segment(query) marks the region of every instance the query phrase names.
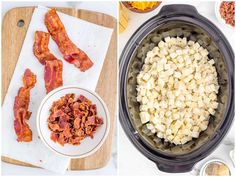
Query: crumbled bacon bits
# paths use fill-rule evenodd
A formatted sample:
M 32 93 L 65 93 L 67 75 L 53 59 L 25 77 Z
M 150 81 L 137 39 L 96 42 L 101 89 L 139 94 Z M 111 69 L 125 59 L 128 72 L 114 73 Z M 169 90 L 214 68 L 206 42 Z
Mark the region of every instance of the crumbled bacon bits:
M 235 2 L 233 1 L 223 1 L 220 6 L 220 11 L 221 17 L 225 20 L 226 24 L 228 24 L 232 26 L 233 28 L 235 25 Z
M 55 142 L 57 142 L 63 146 L 67 143 L 74 145 L 80 145 L 80 142 L 85 138 L 89 136 L 92 138 L 97 128 L 103 124 L 103 119 L 99 117 L 98 118 L 96 105 L 94 104 L 88 99 L 82 95 L 78 96 L 72 93 L 73 94 L 67 94 L 58 100 L 54 102 L 50 110 L 50 115 L 48 119 L 48 126 L 51 131 L 51 139 Z

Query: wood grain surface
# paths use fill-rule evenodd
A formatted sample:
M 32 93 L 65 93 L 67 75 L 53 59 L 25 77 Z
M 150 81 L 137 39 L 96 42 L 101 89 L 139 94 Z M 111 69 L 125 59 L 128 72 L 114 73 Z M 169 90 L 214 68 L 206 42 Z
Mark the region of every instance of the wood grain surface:
M 111 156 L 112 148 L 112 144 L 114 133 L 116 121 L 117 89 L 117 26 L 116 19 L 108 15 L 101 13 L 94 12 L 85 10 L 79 10 L 67 8 L 63 8 L 59 9 L 56 9 L 62 12 L 96 24 L 114 29 L 112 37 L 99 79 L 96 91 L 102 98 L 106 102 L 110 114 L 111 122 L 111 128 L 108 136 L 105 142 L 102 146 L 97 152 L 92 155 L 85 158 L 79 159 L 72 159 L 69 168 L 71 170 L 82 170 L 95 169 L 100 168 L 105 166 L 109 160 Z M 21 49 L 34 9 L 33 7 L 24 7 L 20 8 L 15 8 L 7 12 L 3 19 L 2 26 L 2 102 L 5 96 L 19 56 Z M 33 167 L 32 165 L 12 159 L 6 157 L 2 157 L 3 161 L 14 164 Z M 22 23 L 25 23 L 21 27 Z

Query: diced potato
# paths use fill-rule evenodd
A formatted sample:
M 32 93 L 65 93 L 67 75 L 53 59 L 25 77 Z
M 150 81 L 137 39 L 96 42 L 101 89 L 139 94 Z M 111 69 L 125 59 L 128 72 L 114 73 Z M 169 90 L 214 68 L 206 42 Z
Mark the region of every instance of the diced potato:
M 143 67 L 137 77 L 137 100 L 140 104 L 140 117 L 142 124 L 146 124 L 147 129 L 148 129 L 158 137 L 177 145 L 186 143 L 194 138 L 198 138 L 201 131 L 203 131 L 207 129 L 210 114 L 213 115 L 218 107 L 217 96 L 219 88 L 216 69 L 214 65 L 215 63 L 214 59 L 209 60 L 208 55 L 208 51 L 201 46 L 198 42 L 191 41 L 187 41 L 187 38 L 173 37 L 166 37 L 165 39 L 159 42 L 157 46 L 147 53 Z

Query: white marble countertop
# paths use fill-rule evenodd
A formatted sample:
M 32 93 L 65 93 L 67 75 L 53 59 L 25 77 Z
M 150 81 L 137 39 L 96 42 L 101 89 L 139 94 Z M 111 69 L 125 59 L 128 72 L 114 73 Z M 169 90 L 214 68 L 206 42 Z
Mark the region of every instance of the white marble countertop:
M 135 175 L 141 176 L 142 175 L 170 175 L 169 173 L 164 173 L 159 171 L 154 163 L 141 154 L 131 143 L 128 139 L 123 130 L 120 124 L 119 126 L 118 149 L 119 155 L 118 160 L 119 174 L 128 176 Z M 235 128 L 235 121 L 227 135 L 219 146 L 215 151 L 206 158 L 196 164 L 193 171 L 188 173 L 178 174 L 182 176 L 192 175 L 196 175 L 203 164 L 207 161 L 214 158 L 221 159 L 227 163 L 232 170 L 234 168 L 233 164 L 229 156 L 229 151 L 234 148 L 235 132 L 234 133 Z M 186 0 L 184 1 L 182 0 L 177 3 L 194 5 L 197 9 L 199 13 L 206 17 L 216 25 L 220 28 L 231 44 L 233 46 L 235 39 L 235 33 L 234 31 L 223 26 L 217 20 L 215 13 L 215 2 L 193 1 Z M 160 8 L 154 11 L 144 14 L 139 14 L 128 11 L 129 20 L 127 29 L 119 35 L 119 53 L 120 55 L 125 45 L 131 36 L 140 25 L 150 18 L 158 13 Z M 161 5 L 172 4 L 174 3 L 169 2 L 165 2 Z M 235 169 L 231 171 L 235 173 Z M 171 174 L 176 176 L 177 174 Z
M 4 1 L 6 2 L 2 2 L 2 18 L 3 18 L 6 12 L 11 9 L 16 7 L 31 6 L 35 6 L 39 5 L 55 7 L 71 7 L 79 9 L 83 9 L 100 12 L 110 15 L 116 18 L 117 18 L 117 3 L 115 2 L 90 2 L 92 1 L 84 2 L 49 2 L 8 2 Z M 70 171 L 66 171 L 65 175 L 90 175 L 88 176 L 97 175 L 116 175 L 117 173 L 117 153 L 116 132 L 113 141 L 113 147 L 112 156 L 110 160 L 107 165 L 103 168 L 95 170 Z M 37 175 L 41 176 L 42 175 L 59 175 L 43 169 L 35 168 L 24 167 L 10 164 L 2 162 L 1 167 L 1 174 L 4 175 Z

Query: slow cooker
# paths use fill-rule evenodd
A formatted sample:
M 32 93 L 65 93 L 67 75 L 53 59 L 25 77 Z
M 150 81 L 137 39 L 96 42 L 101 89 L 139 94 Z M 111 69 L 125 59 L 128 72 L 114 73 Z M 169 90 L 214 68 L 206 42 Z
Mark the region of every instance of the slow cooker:
M 209 20 L 198 13 L 195 7 L 188 5 L 174 5 L 169 5 L 163 6 L 158 14 L 141 25 L 128 41 L 120 57 L 119 66 L 120 70 L 119 77 L 119 91 L 120 95 L 119 104 L 119 116 L 120 122 L 126 134 L 135 147 L 145 156 L 156 164 L 159 170 L 172 173 L 185 172 L 190 171 L 196 163 L 207 156 L 217 147 L 224 137 L 229 129 L 234 117 L 234 53 L 229 43 L 221 31 L 212 23 Z M 205 131 L 201 132 L 199 138 L 196 138 L 183 145 L 175 145 L 164 141 L 153 134 L 142 125 L 139 115 L 139 104 L 136 99 L 137 94 L 136 89 L 137 84 L 136 77 L 142 67 L 147 52 L 157 45 L 159 41 L 168 36 L 173 37 L 185 37 L 189 40 L 194 40 L 209 51 L 209 57 L 214 59 L 217 72 L 220 89 L 217 97 L 219 105 L 214 116 L 211 116 L 208 127 Z

